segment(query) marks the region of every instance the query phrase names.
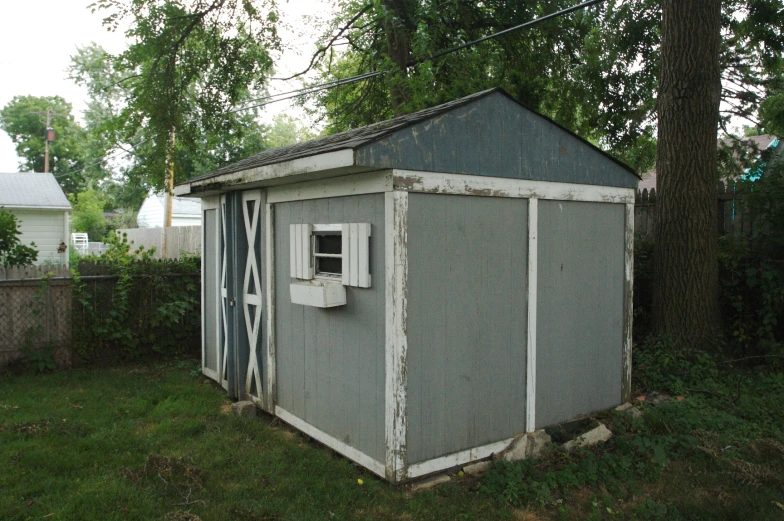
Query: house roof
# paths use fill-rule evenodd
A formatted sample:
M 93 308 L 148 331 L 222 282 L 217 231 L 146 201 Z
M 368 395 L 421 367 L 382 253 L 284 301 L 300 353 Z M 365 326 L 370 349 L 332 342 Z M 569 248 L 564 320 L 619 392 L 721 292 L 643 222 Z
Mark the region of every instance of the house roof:
M 201 213 L 201 204 L 200 199 L 196 198 L 173 197 L 172 215 L 183 215 L 200 217 Z M 165 208 L 165 195 L 157 195 L 155 196 L 161 204 L 161 206 Z
M 201 186 L 234 176 L 228 175 L 318 155 L 348 150 L 355 152 L 354 167 L 389 168 L 385 163 L 394 162 L 393 168 L 407 168 L 398 157 L 388 156 L 384 158 L 374 150 L 370 150 L 372 145 L 388 143 L 395 135 L 402 136 L 404 130 L 420 127 L 430 121 L 434 121 L 449 113 L 458 113 L 458 109 L 496 95 L 496 105 L 500 104 L 498 96 L 504 97 L 517 107 L 507 106 L 518 120 L 508 122 L 506 141 L 520 149 L 524 148 L 520 141 L 527 141 L 525 153 L 542 147 L 533 145 L 534 139 L 548 139 L 547 131 L 543 129 L 543 120 L 562 131 L 558 138 L 567 136 L 575 157 L 591 149 L 588 154 L 594 157 L 597 153 L 616 165 L 616 170 L 633 175 L 635 184 L 639 177 L 632 169 L 580 137 L 546 117 L 526 108 L 500 88 L 483 91 L 446 103 L 413 113 L 400 116 L 384 121 L 306 142 L 264 151 L 205 175 L 194 178 L 178 186 L 191 185 L 178 193 L 191 193 L 190 186 Z M 432 152 L 438 140 L 417 141 L 418 132 L 412 130 L 414 145 L 410 140 L 404 146 L 416 148 L 407 152 L 422 152 L 429 147 Z M 554 149 L 556 155 L 566 156 L 563 145 L 550 142 L 547 146 Z M 458 146 L 457 152 L 461 154 L 471 154 L 452 139 L 452 147 Z M 466 129 L 478 131 L 470 126 L 467 119 L 463 118 L 465 126 L 461 129 L 465 133 Z M 470 146 L 478 146 L 479 136 L 472 136 Z M 266 179 L 282 177 L 289 174 L 271 173 Z M 523 140 L 517 132 L 521 130 L 529 132 Z M 450 172 L 483 175 L 472 171 Z M 459 128 L 454 126 L 449 131 L 456 132 Z M 508 115 L 501 114 L 501 120 Z M 617 178 L 624 176 L 616 173 Z
M 0 173 L 0 206 L 11 208 L 57 209 L 70 210 L 71 206 L 67 198 L 52 173 Z

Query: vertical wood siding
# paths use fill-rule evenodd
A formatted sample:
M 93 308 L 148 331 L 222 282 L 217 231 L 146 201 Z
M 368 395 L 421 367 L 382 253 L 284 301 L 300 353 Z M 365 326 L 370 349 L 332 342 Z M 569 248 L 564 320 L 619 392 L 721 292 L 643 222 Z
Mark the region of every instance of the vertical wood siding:
M 366 195 L 282 203 L 275 204 L 275 272 L 276 404 L 282 408 L 328 434 L 381 462 L 385 460 L 384 388 L 385 338 L 384 239 L 384 194 Z M 291 303 L 289 285 L 293 280 L 290 273 L 290 224 L 323 224 L 365 222 L 371 224 L 370 256 L 372 283 L 370 288 L 346 287 L 347 304 L 336 308 L 320 309 Z
M 218 367 L 218 358 L 219 350 L 217 332 L 219 325 L 220 318 L 218 313 L 219 309 L 219 278 L 217 268 L 220 253 L 216 241 L 217 237 L 216 232 L 218 225 L 218 209 L 209 209 L 204 212 L 204 223 L 205 237 L 203 253 L 203 264 L 204 268 L 203 279 L 204 283 L 203 292 L 204 298 L 203 307 L 204 335 L 205 333 L 204 366 L 215 373 L 217 379 Z
M 409 197 L 408 233 L 409 270 L 408 287 L 408 429 L 408 465 L 507 438 L 525 431 L 526 378 L 528 201 L 524 199 L 490 198 L 412 193 Z
M 29 246 L 31 242 L 35 242 L 35 248 L 38 252 L 38 257 L 35 264 L 41 264 L 46 262 L 64 264 L 67 258 L 67 253 L 58 253 L 58 249 L 64 240 L 68 245 L 68 239 L 65 235 L 64 210 L 32 210 L 8 209 L 19 219 L 19 227 L 21 234 L 19 238 L 22 243 Z
M 624 313 L 625 204 L 539 201 L 538 275 L 536 427 L 539 428 L 619 404 L 621 400 L 622 364 L 624 333 L 623 321 Z
M 356 152 L 357 164 L 369 167 L 466 174 L 534 180 L 635 188 L 639 180 L 635 175 L 603 154 L 593 146 L 541 116 L 521 106 L 499 92 L 411 126 L 358 148 Z

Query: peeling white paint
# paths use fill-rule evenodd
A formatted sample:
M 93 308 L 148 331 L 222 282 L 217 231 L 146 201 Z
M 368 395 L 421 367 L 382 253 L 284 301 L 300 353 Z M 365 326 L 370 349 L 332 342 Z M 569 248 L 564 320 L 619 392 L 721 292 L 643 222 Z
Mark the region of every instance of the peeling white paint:
M 407 232 L 408 192 L 387 192 L 385 199 L 385 249 L 386 315 L 385 410 L 386 478 L 393 482 L 402 481 L 405 477 L 407 422 L 406 399 L 407 373 L 407 290 L 408 272 Z
M 529 198 L 552 200 L 621 203 L 634 203 L 635 190 L 631 188 L 624 188 L 539 181 L 457 174 L 451 174 L 401 170 L 393 169 L 393 189 L 414 192 L 492 197 Z

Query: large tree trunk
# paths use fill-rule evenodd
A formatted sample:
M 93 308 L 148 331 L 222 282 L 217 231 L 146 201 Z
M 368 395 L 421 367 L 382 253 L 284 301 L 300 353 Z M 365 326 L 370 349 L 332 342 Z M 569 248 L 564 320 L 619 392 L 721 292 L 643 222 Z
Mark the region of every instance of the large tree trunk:
M 403 105 L 407 99 L 404 89 L 407 68 L 410 58 L 410 42 L 409 33 L 414 15 L 413 10 L 415 6 L 405 0 L 382 0 L 383 5 L 387 12 L 384 21 L 384 28 L 386 35 L 388 56 L 395 65 L 395 69 L 388 74 L 391 103 L 395 115 L 399 115 Z
M 662 61 L 658 105 L 658 138 L 657 169 L 659 194 L 655 240 L 653 304 L 653 319 L 656 333 L 670 338 L 680 347 L 706 348 L 711 346 L 718 328 L 718 278 L 716 200 L 717 168 L 717 130 L 721 89 L 719 61 L 721 0 L 662 0 Z

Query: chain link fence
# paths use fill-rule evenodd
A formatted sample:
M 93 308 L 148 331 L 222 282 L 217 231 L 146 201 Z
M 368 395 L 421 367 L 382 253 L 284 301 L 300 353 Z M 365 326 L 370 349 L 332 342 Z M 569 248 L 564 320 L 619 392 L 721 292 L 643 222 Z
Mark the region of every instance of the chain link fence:
M 71 360 L 71 305 L 72 307 L 70 273 L 67 267 L 32 267 L 20 268 L 0 268 L 0 367 L 43 349 L 51 349 L 54 361 L 61 366 L 69 365 Z

